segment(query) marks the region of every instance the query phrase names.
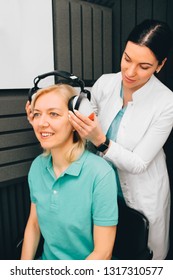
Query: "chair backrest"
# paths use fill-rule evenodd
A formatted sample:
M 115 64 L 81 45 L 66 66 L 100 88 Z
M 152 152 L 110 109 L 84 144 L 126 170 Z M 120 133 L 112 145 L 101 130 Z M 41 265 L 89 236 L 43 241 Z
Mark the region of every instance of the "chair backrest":
M 141 213 L 136 210 L 129 207 L 125 204 L 123 200 L 120 199 L 118 202 L 119 208 L 119 222 L 117 228 L 117 233 L 113 251 L 113 259 L 128 260 L 143 260 L 152 259 L 153 253 L 148 247 L 148 239 L 149 223 L 146 217 Z

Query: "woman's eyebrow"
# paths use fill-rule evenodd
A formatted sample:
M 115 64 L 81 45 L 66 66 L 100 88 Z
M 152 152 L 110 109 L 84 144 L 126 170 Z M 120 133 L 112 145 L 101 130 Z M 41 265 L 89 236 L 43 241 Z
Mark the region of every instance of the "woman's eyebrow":
M 59 110 L 57 111 L 62 111 L 62 109 L 57 107 L 51 107 L 46 109 L 48 110 L 46 111 Z M 40 111 L 42 109 L 36 108 L 33 109 L 36 111 Z
M 129 55 L 125 52 L 124 52 L 126 56 L 130 59 Z

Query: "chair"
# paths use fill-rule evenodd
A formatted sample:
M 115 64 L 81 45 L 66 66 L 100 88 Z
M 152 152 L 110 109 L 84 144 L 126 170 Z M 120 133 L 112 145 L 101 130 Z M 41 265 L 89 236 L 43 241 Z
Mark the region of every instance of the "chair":
M 147 219 L 143 214 L 132 208 L 128 207 L 122 199 L 118 199 L 119 213 L 119 222 L 117 227 L 117 231 L 116 238 L 113 250 L 113 259 L 125 260 L 147 260 L 152 259 L 153 253 L 148 246 L 148 239 L 149 223 Z

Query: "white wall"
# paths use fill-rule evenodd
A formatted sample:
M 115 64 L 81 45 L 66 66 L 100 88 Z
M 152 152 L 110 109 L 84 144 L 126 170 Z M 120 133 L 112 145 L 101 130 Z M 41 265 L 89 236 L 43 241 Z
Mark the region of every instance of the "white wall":
M 53 54 L 53 38 L 52 15 L 52 0 L 0 0 L 0 89 L 28 88 L 32 87 L 34 77 L 43 73 L 51 71 L 54 69 Z

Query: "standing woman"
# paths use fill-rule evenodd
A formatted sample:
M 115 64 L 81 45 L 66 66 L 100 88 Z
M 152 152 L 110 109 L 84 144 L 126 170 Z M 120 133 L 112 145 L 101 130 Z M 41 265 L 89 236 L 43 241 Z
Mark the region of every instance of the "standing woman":
M 153 259 L 164 259 L 167 255 L 169 247 L 170 200 L 170 189 L 167 169 L 163 147 L 172 129 L 173 123 L 173 93 L 162 83 L 156 78 L 154 74 L 159 72 L 165 64 L 169 52 L 172 46 L 172 33 L 167 24 L 163 22 L 155 20 L 145 20 L 134 28 L 128 37 L 121 61 L 121 72 L 114 74 L 106 74 L 101 76 L 94 85 L 92 91 L 92 103 L 96 116 L 94 121 L 89 120 L 83 116 L 77 111 L 75 113 L 69 112 L 71 125 L 79 132 L 80 136 L 87 139 L 93 143 L 100 155 L 113 165 L 119 179 L 119 193 L 123 198 L 127 205 L 144 213 L 149 221 L 149 240 L 148 245 L 153 251 Z
M 59 84 L 38 90 L 34 96 L 31 105 L 33 117 L 32 123 L 36 136 L 45 152 L 37 157 L 33 162 L 29 172 L 29 183 L 31 198 L 31 208 L 29 217 L 25 231 L 21 259 L 34 259 L 40 237 L 41 231 L 44 241 L 44 245 L 41 259 L 46 260 L 106 260 L 111 259 L 116 232 L 116 225 L 118 220 L 117 197 L 117 187 L 115 174 L 113 170 L 105 160 L 90 152 L 85 150 L 85 142 L 73 128 L 68 119 L 68 104 L 70 99 L 77 94 L 76 90 L 72 87 L 68 85 Z

